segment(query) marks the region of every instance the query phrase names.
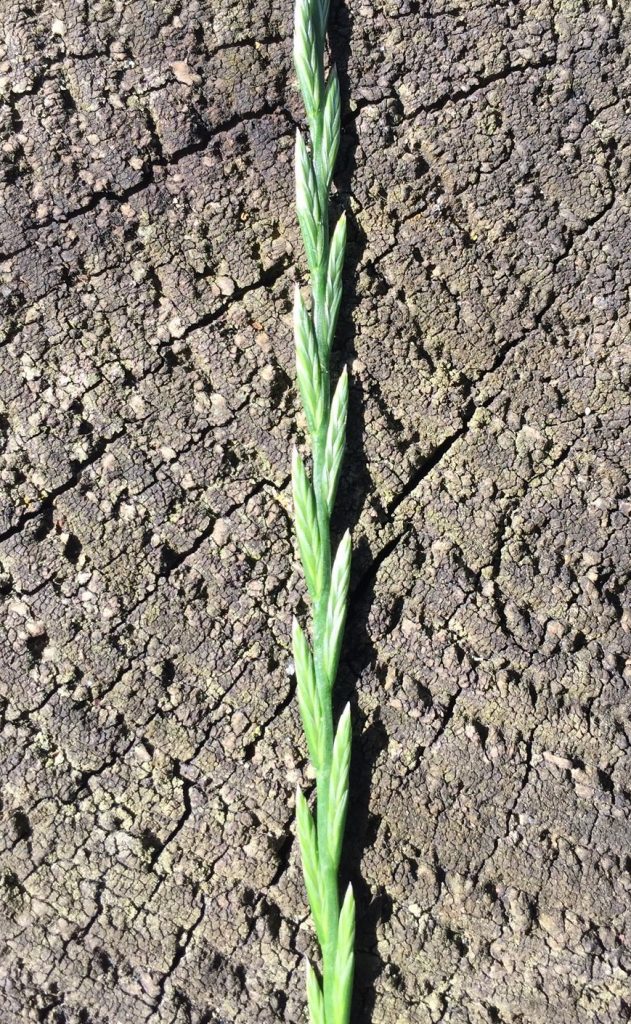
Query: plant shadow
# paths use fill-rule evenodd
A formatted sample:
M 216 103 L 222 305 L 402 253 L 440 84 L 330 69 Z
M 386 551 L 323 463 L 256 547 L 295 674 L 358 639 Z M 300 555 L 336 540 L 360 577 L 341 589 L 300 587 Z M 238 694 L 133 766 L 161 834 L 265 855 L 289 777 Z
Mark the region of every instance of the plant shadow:
M 378 717 L 373 718 L 354 743 L 351 768 L 351 789 L 341 874 L 352 881 L 357 907 L 356 972 L 352 1018 L 354 1024 L 369 1024 L 376 1001 L 376 982 L 386 965 L 377 952 L 377 929 L 391 914 L 392 901 L 383 889 L 373 893 L 360 871 L 365 851 L 374 844 L 381 818 L 370 811 L 371 784 L 377 760 L 389 743 L 385 727 Z M 332 368 L 334 375 L 346 364 L 350 369 L 357 354 L 354 315 L 358 305 L 358 273 L 366 245 L 366 236 L 351 208 L 352 184 L 356 169 L 356 156 L 359 140 L 355 116 L 349 110 L 351 87 L 348 69 L 353 31 L 353 20 L 345 0 L 333 0 L 329 25 L 331 57 L 337 67 L 342 101 L 342 136 L 334 181 L 337 189 L 331 201 L 335 215 L 346 209 L 348 226 L 342 307 L 333 353 Z M 376 667 L 377 655 L 369 635 L 368 621 L 374 595 L 374 574 L 366 570 L 373 562 L 367 541 L 362 539 L 354 550 L 352 591 L 336 693 L 337 708 L 350 701 L 354 720 L 364 726 L 356 694 L 357 680 Z M 357 524 L 368 497 L 374 490 L 364 445 L 366 400 L 361 383 L 351 372 L 347 435 L 347 452 L 333 528 L 337 538 L 346 527 Z

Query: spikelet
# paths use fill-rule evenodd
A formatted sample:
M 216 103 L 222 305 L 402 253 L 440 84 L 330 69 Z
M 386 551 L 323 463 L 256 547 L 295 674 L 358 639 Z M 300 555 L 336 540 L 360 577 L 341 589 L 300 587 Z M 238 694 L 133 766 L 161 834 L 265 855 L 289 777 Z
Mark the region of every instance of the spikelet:
M 350 707 L 347 703 L 339 721 L 334 741 L 331 772 L 329 786 L 328 845 L 329 855 L 337 869 L 339 862 L 342 845 L 348 798 L 348 782 L 351 747 L 351 730 Z
M 338 932 L 333 984 L 333 996 L 332 1000 L 333 1014 L 331 1020 L 326 1024 L 347 1024 L 349 1014 L 354 968 L 355 903 L 351 885 L 347 889 L 340 914 Z
M 326 1024 L 322 990 L 315 972 L 309 961 L 306 961 L 307 979 L 307 997 L 309 1013 L 311 1024 Z
M 348 589 L 350 574 L 351 552 L 351 539 L 349 531 L 346 531 L 338 547 L 332 570 L 329 596 L 328 600 L 323 644 L 324 652 L 324 666 L 329 688 L 333 684 L 337 670 L 346 615 Z
M 325 397 L 316 338 L 311 317 L 306 309 L 298 286 L 296 286 L 294 297 L 294 325 L 297 377 L 309 429 L 312 434 L 320 428 L 324 415 L 324 403 Z
M 322 891 L 322 878 L 319 867 L 316 831 L 312 815 L 305 798 L 301 791 L 297 788 L 296 795 L 296 820 L 297 834 L 300 848 L 306 889 L 319 941 L 323 943 L 325 939 L 324 906 L 324 899 Z
M 327 430 L 325 447 L 323 473 L 323 485 L 329 517 L 332 512 L 335 500 L 345 445 L 346 427 L 348 400 L 348 375 L 345 367 L 339 379 L 333 398 Z
M 312 653 L 304 634 L 296 619 L 293 620 L 293 653 L 297 685 L 298 702 L 310 756 L 316 772 L 322 764 L 323 744 L 323 716 L 319 693 L 316 684 L 315 670 Z
M 339 148 L 340 138 L 341 110 L 340 90 L 337 72 L 334 67 L 327 83 L 324 106 L 321 156 L 323 171 L 323 182 L 327 192 L 330 186 Z
M 322 586 L 322 548 L 317 518 L 315 498 L 312 486 L 306 474 L 302 460 L 294 448 L 292 466 L 293 498 L 294 502 L 295 528 L 305 576 L 312 599 L 317 602 Z
M 319 9 L 314 19 L 314 6 L 321 8 L 318 0 L 304 0 L 296 0 L 294 30 L 294 64 L 300 89 L 310 121 L 316 116 L 321 104 L 321 58 L 319 52 L 322 42 L 321 13 Z
M 337 223 L 332 237 L 328 261 L 324 307 L 325 331 L 325 347 L 320 356 L 328 359 L 337 323 L 342 293 L 342 270 L 346 246 L 347 228 L 346 216 L 343 212 Z
M 324 260 L 325 242 L 322 217 L 314 168 L 301 133 L 297 131 L 296 142 L 296 207 L 309 267 L 313 274 Z

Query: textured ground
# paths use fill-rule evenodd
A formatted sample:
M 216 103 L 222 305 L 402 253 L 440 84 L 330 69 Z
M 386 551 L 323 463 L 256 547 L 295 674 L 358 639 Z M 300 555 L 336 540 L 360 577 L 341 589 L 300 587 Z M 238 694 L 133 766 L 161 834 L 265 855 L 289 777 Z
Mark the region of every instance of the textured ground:
M 290 316 L 291 283 L 305 269 L 292 208 L 292 145 L 300 108 L 290 68 L 291 2 L 196 0 L 0 0 L 2 125 L 0 415 L 0 766 L 0 1024 L 265 1024 L 304 1021 L 302 955 L 312 942 L 293 836 L 293 790 L 307 772 L 289 659 L 290 616 L 305 609 L 289 521 L 289 451 L 304 436 L 296 419 Z M 339 524 L 353 524 L 355 589 L 339 690 L 354 712 L 353 799 L 345 864 L 360 902 L 356 1024 L 612 1024 L 631 1020 L 631 703 L 629 697 L 629 390 L 631 12 L 625 0 L 348 1 L 333 10 L 333 37 L 345 95 L 345 126 L 335 205 L 349 210 L 352 225 L 346 311 L 336 352 L 353 369 L 349 454 Z

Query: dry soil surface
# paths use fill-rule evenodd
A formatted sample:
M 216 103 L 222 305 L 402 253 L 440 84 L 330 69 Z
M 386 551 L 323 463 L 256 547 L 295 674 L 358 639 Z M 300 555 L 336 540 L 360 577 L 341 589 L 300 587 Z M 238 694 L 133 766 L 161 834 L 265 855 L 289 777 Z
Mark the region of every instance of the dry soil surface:
M 0 1024 L 264 1024 L 305 1021 L 302 958 L 313 946 L 293 831 L 294 788 L 310 784 L 289 653 L 291 614 L 305 615 L 305 590 L 293 551 L 288 480 L 291 446 L 305 439 L 294 386 L 290 304 L 293 285 L 306 271 L 293 210 L 293 141 L 302 113 L 291 71 L 291 0 L 0 0 L 1 163 L 0 496 L 1 685 Z M 332 208 L 348 210 L 351 227 L 345 304 L 334 364 L 352 369 L 349 446 L 336 529 L 354 528 L 353 598 L 337 697 L 353 705 L 352 805 L 344 870 L 359 898 L 356 1024 L 620 1024 L 631 1019 L 631 892 L 629 636 L 629 390 L 631 10 L 626 0 L 348 0 L 333 5 L 331 38 L 344 94 L 343 143 Z

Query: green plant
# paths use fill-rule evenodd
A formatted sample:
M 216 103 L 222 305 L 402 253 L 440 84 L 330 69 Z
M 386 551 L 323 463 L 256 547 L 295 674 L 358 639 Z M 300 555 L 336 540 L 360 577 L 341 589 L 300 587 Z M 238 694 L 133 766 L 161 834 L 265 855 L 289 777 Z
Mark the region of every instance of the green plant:
M 346 241 L 346 215 L 340 216 L 331 237 L 329 227 L 329 192 L 340 139 L 340 89 L 335 67 L 325 81 L 324 59 L 329 0 L 296 0 L 294 60 L 300 90 L 305 104 L 310 137 L 309 150 L 299 131 L 296 144 L 296 178 L 297 210 L 310 273 L 312 297 L 310 312 L 296 286 L 294 312 L 297 376 L 311 442 L 312 480 L 308 476 L 300 455 L 294 450 L 292 470 L 295 526 L 302 563 L 313 608 L 312 649 L 297 620 L 293 626 L 293 644 L 298 700 L 309 752 L 316 775 L 316 820 L 301 790 L 297 792 L 297 829 L 307 893 L 321 953 L 321 979 L 307 962 L 307 995 L 311 1024 L 348 1024 L 354 964 L 355 904 L 350 885 L 340 908 L 338 873 L 347 805 L 351 734 L 350 708 L 347 704 L 334 730 L 332 697 L 346 615 L 351 556 L 350 532 L 345 532 L 332 561 L 330 523 L 344 450 L 348 399 L 348 375 L 344 368 L 331 399 L 329 358 L 341 300 L 343 263 Z

